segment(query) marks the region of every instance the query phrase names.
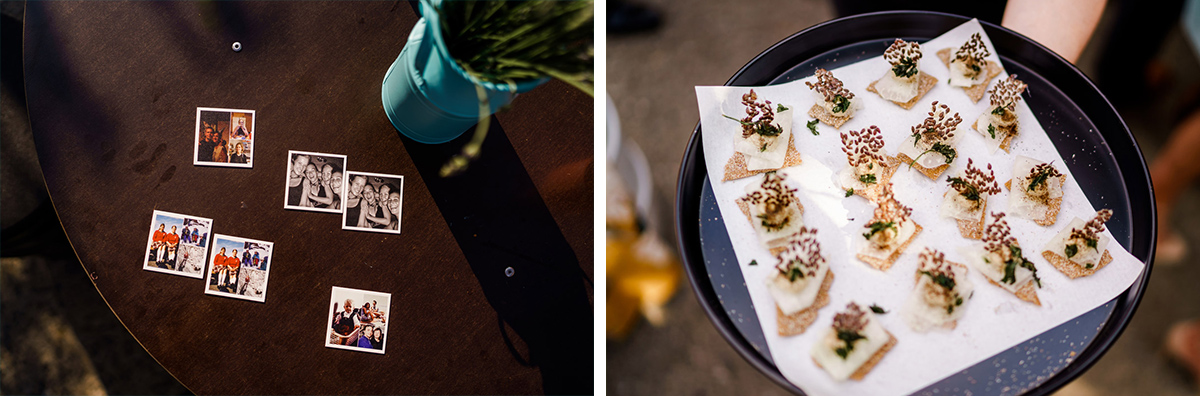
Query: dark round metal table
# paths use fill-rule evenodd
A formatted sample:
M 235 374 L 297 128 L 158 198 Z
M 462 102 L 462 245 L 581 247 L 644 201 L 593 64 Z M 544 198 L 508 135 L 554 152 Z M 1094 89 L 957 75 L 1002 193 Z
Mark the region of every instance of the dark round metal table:
M 1148 169 L 1136 141 L 1113 107 L 1078 69 L 1038 43 L 1002 27 L 981 21 L 1006 69 L 1030 85 L 1024 97 L 1093 205 L 1114 209 L 1118 214 L 1106 224 L 1118 243 L 1147 264 L 1140 276 L 1124 294 L 1082 315 L 926 387 L 915 394 L 1049 394 L 1085 372 L 1115 342 L 1132 317 L 1148 283 L 1156 238 L 1156 213 Z M 701 140 L 702 128 L 697 124 L 683 159 L 677 191 L 675 221 L 679 247 L 693 290 L 717 329 L 744 358 L 779 385 L 801 395 L 803 390 L 785 379 L 773 363 L 707 175 Z M 920 41 L 931 39 L 969 20 L 964 17 L 944 13 L 895 11 L 858 15 L 819 24 L 786 38 L 754 58 L 725 83 L 730 86 L 755 86 L 779 84 L 812 75 L 817 68 L 833 69 L 881 54 L 895 38 Z
M 441 179 L 437 170 L 471 135 L 443 145 L 423 145 L 399 136 L 383 113 L 379 85 L 417 18 L 409 4 L 398 2 L 29 2 L 26 9 L 23 56 L 28 107 L 42 169 L 55 209 L 77 255 L 110 308 L 153 357 L 193 392 L 207 394 L 588 393 L 592 391 L 593 168 L 593 98 L 562 83 L 551 82 L 517 98 L 510 110 L 495 116 L 480 159 L 462 176 Z M 203 280 L 142 270 L 151 213 L 157 209 L 215 219 L 213 232 L 275 242 L 269 288 L 264 304 L 203 294 Z M 402 235 L 342 231 L 339 215 L 286 210 L 282 206 L 288 149 L 346 154 L 350 170 L 405 175 Z M 392 293 L 388 353 L 381 355 L 324 348 L 331 286 Z M 196 107 L 256 109 L 256 159 L 251 170 L 192 166 Z

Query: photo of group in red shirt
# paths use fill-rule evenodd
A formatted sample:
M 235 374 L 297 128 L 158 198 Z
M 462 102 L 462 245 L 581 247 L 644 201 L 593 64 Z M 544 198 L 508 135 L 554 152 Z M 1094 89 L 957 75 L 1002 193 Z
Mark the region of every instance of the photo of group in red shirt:
M 202 278 L 212 220 L 198 217 L 154 210 L 143 269 L 152 271 L 169 273 L 198 278 Z
M 273 243 L 224 235 L 215 234 L 207 277 L 205 293 L 263 302 L 266 294 L 269 269 L 272 264 L 272 255 Z

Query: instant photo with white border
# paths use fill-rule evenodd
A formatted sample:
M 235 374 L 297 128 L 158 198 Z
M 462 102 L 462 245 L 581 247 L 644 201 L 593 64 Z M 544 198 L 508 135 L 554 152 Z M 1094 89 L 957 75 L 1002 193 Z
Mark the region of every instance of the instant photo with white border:
M 254 159 L 257 155 L 253 148 L 259 132 L 256 128 L 257 116 L 255 110 L 221 108 L 197 107 L 196 113 L 193 161 L 193 165 L 204 166 L 233 167 L 240 168 L 252 168 Z M 228 131 L 228 138 L 225 142 L 227 146 L 226 162 L 210 161 L 200 161 L 201 136 L 205 128 L 202 122 L 202 112 L 223 112 L 229 114 L 229 124 L 226 130 L 215 131 L 218 135 Z M 235 127 L 233 113 L 244 113 L 250 115 L 250 121 L 248 127 L 248 139 L 237 139 L 241 143 L 248 143 L 243 145 L 243 151 L 250 153 L 246 163 L 231 163 L 233 145 L 229 143 L 234 140 L 233 132 Z
M 152 216 L 152 221 L 142 264 L 144 270 L 203 279 L 208 250 L 206 245 L 211 241 L 213 219 L 164 211 L 154 210 Z M 164 233 L 169 233 L 168 226 L 176 228 L 176 249 L 173 254 L 161 243 L 156 246 L 155 234 L 161 224 Z M 164 268 L 158 267 L 157 262 L 170 261 L 177 269 Z M 187 271 L 187 266 L 190 262 L 192 268 L 198 268 L 193 272 Z M 188 236 L 181 235 L 189 229 L 195 232 L 188 232 Z M 183 253 L 183 264 L 180 263 L 180 253 Z M 195 239 L 190 235 L 196 235 Z M 151 260 L 152 254 L 155 260 Z
M 273 255 L 273 242 L 263 241 L 220 234 L 213 234 L 204 285 L 205 294 L 241 299 L 265 303 L 270 270 L 276 265 Z M 217 259 L 226 260 L 238 260 L 236 270 L 228 263 L 218 263 Z M 235 253 L 233 249 L 246 254 L 253 250 L 255 254 L 246 258 L 243 254 Z M 225 249 L 224 255 L 219 249 Z M 252 248 L 245 248 L 249 243 Z
M 341 180 L 345 177 L 347 159 L 346 155 L 289 150 L 287 163 L 288 167 L 285 177 L 284 208 L 289 209 L 333 213 L 341 213 L 345 203 L 345 183 Z M 295 186 L 291 185 L 295 169 L 295 161 L 298 156 L 303 156 L 307 157 L 305 167 L 312 165 L 317 168 L 314 163 L 316 158 L 323 158 L 327 161 L 319 167 L 322 169 L 315 169 L 317 177 L 322 183 L 317 189 L 333 188 L 335 197 L 334 202 L 325 207 L 305 206 L 308 201 L 304 199 L 303 189 L 309 186 L 307 169 L 301 170 L 299 183 Z M 324 170 L 325 166 L 330 168 L 330 175 L 326 176 Z M 321 202 L 314 205 L 326 205 Z M 326 181 L 327 177 L 335 180 Z
M 325 325 L 325 347 L 332 348 L 380 354 L 385 353 L 389 337 L 388 332 L 391 321 L 390 313 L 391 299 L 391 294 L 387 293 L 333 286 L 331 292 L 330 303 L 326 306 L 329 311 Z M 372 335 L 375 329 L 381 329 L 381 339 L 379 349 L 357 346 L 365 323 L 372 328 Z M 341 335 L 336 328 L 335 317 L 341 319 L 346 316 L 350 317 L 346 321 L 352 321 L 354 328 L 348 335 Z M 349 299 L 352 303 L 350 312 L 345 311 L 345 303 Z M 364 311 L 363 304 L 371 304 L 371 309 Z M 368 317 L 370 322 L 363 322 L 360 317 Z M 344 345 L 339 342 L 347 342 L 354 345 Z
M 401 234 L 401 229 L 403 201 L 404 176 L 352 171 L 344 172 L 343 181 L 344 185 L 342 190 L 346 196 L 342 213 L 342 229 L 347 230 Z M 348 219 L 349 213 L 361 214 L 365 194 L 370 187 L 372 194 L 377 194 L 379 189 L 382 185 L 387 185 L 399 191 L 388 191 L 389 196 L 394 193 L 398 195 L 398 202 L 394 210 L 390 206 L 386 209 L 377 209 L 376 214 L 382 213 L 389 221 L 387 226 L 377 228 L 373 226 L 361 227 L 357 225 L 352 226 L 348 225 L 348 220 L 358 221 L 354 219 Z M 354 209 L 350 207 L 351 203 L 352 188 L 356 188 L 354 179 L 359 176 L 364 176 L 364 185 L 360 187 Z M 372 183 L 376 179 L 380 179 L 378 183 Z M 368 219 L 364 217 L 365 221 L 375 223 Z M 393 224 L 391 220 L 394 220 L 394 229 L 390 228 Z M 392 199 L 388 199 L 389 204 Z

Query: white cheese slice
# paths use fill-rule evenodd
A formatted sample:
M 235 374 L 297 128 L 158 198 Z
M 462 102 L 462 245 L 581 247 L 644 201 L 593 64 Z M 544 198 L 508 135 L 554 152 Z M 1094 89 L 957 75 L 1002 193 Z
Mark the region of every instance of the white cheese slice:
M 986 258 L 990 254 L 984 247 L 984 243 L 976 243 L 969 246 L 966 246 L 959 249 L 960 254 L 967 258 L 967 264 L 971 267 L 976 269 L 982 275 L 1000 285 L 1001 287 L 1014 293 L 1027 283 L 1033 279 L 1033 271 L 1018 265 L 1015 269 L 1014 274 L 1016 281 L 1010 284 L 1001 281 L 1004 277 L 1004 268 L 1005 264 L 1001 262 L 992 262 Z M 1027 253 L 1023 252 L 1023 256 Z
M 797 200 L 793 199 L 787 210 L 790 210 L 792 214 L 788 223 L 783 228 L 776 230 L 769 230 L 762 225 L 762 221 L 757 217 L 762 213 L 759 208 L 759 205 L 749 204 L 751 223 L 757 235 L 760 242 L 768 249 L 785 245 L 788 237 L 798 232 L 804 224 Z M 751 184 L 746 187 L 747 195 L 756 191 L 761 190 L 761 185 L 755 184 Z
M 876 81 L 875 86 L 876 91 L 885 99 L 896 102 L 904 103 L 917 96 L 919 89 L 918 79 L 919 73 L 909 78 L 902 78 L 896 77 L 893 71 L 890 69 L 885 72 L 883 77 Z
M 751 171 L 767 169 L 778 169 L 783 166 L 792 132 L 793 109 L 789 108 L 781 112 L 777 112 L 774 118 L 775 125 L 780 127 L 782 131 L 768 146 L 764 152 L 756 142 L 757 138 L 753 136 L 749 138 L 742 138 L 740 128 L 739 128 L 735 137 L 735 150 L 745 155 L 747 169 Z
M 912 237 L 916 230 L 916 224 L 911 219 L 907 219 L 899 224 L 899 232 L 893 243 L 886 248 L 882 249 L 877 248 L 869 239 L 861 238 L 861 233 L 857 239 L 859 243 L 858 253 L 870 257 L 885 260 L 905 241 Z M 869 224 L 862 228 L 864 233 L 870 230 Z
M 886 330 L 879 324 L 873 313 L 866 312 L 867 324 L 861 333 L 866 338 L 856 341 L 853 345 L 853 349 L 845 359 L 837 355 L 836 348 L 843 346 L 844 342 L 836 338 L 836 331 L 831 326 L 821 339 L 815 343 L 810 352 L 813 359 L 818 363 L 836 380 L 841 381 L 845 380 L 865 363 L 889 341 L 890 337 Z
M 916 164 L 926 168 L 935 168 L 939 166 L 947 164 L 946 158 L 938 152 L 925 152 L 927 148 L 919 147 L 915 143 L 915 139 L 911 134 L 900 144 L 899 153 L 907 155 L 910 159 L 916 159 Z M 961 135 L 961 127 L 955 131 L 955 135 L 949 139 L 947 143 L 952 147 L 956 147 L 956 143 Z
M 1076 255 L 1068 259 L 1074 264 L 1086 269 L 1087 264 L 1097 265 L 1100 261 L 1107 246 L 1111 239 L 1103 234 L 1099 234 L 1096 250 L 1085 246 L 1079 246 Z M 1082 229 L 1086 223 L 1084 220 L 1075 217 L 1071 222 L 1043 246 L 1043 251 L 1050 251 L 1061 256 L 1066 257 L 1065 249 L 1072 229 Z
M 986 81 L 987 75 L 986 64 L 980 66 L 984 68 L 973 78 L 967 78 L 966 76 L 969 69 L 964 62 L 954 59 L 950 63 L 950 72 L 949 85 L 957 87 L 968 87 L 980 84 Z
M 1005 135 L 996 125 L 1000 125 L 990 111 L 986 111 L 978 118 L 974 124 L 977 128 L 976 130 L 983 138 L 985 146 L 990 154 L 994 154 L 998 150 L 1004 141 Z M 996 132 L 994 137 L 988 131 L 988 126 L 993 126 Z
M 961 318 L 972 295 L 974 286 L 967 276 L 967 269 L 956 266 L 951 266 L 955 279 L 955 287 L 953 291 L 964 300 L 962 304 L 957 306 L 950 312 L 943 306 L 935 306 L 928 304 L 924 298 L 924 291 L 926 287 L 942 287 L 933 283 L 932 278 L 925 275 L 921 275 L 914 289 L 909 295 L 905 303 L 900 309 L 901 317 L 909 327 L 918 332 L 925 332 L 932 328 L 941 326 L 951 321 Z
M 940 216 L 959 220 L 978 221 L 983 218 L 983 205 L 971 209 L 973 203 L 953 189 L 948 187 L 947 191 L 943 195 L 943 201 L 940 208 Z M 979 198 L 985 202 L 991 194 L 982 193 Z
M 1028 196 L 1028 186 L 1030 182 L 1028 176 L 1032 168 L 1045 162 L 1024 156 L 1019 156 L 1014 160 L 1013 177 L 1008 202 L 1008 213 L 1013 216 L 1033 220 L 1044 219 L 1050 207 Z M 1061 198 L 1063 194 L 1062 188 L 1063 184 L 1061 180 L 1065 175 L 1047 179 L 1049 190 L 1048 194 L 1050 198 Z
M 816 102 L 835 117 L 852 117 L 861 106 L 861 100 L 857 97 L 849 99 L 850 104 L 846 110 L 841 113 L 837 113 L 832 110 L 837 106 L 834 103 L 826 101 L 823 95 L 815 91 L 812 92 L 816 98 Z
M 863 182 L 859 179 L 860 175 L 856 171 L 855 167 L 845 166 L 836 174 L 836 180 L 839 186 L 843 190 L 854 189 L 857 191 L 865 190 L 873 186 L 874 184 L 869 185 Z M 882 172 L 884 168 L 881 166 L 875 166 L 872 172 L 867 172 L 876 175 L 877 182 L 881 180 Z
M 820 291 L 821 285 L 828 273 L 829 265 L 825 262 L 821 262 L 814 276 L 792 282 L 784 275 L 777 271 L 773 271 L 771 276 L 766 279 L 765 283 L 770 294 L 781 311 L 787 316 L 812 306 Z

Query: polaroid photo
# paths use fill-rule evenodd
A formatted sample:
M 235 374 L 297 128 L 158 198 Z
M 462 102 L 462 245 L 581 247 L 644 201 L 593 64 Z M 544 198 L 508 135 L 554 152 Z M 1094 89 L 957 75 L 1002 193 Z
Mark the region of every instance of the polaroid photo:
M 143 270 L 173 274 L 202 279 L 209 238 L 213 220 L 200 217 L 155 210 L 153 213 L 143 265 Z
M 391 294 L 339 287 L 332 287 L 330 304 L 331 308 L 328 315 L 325 346 L 331 348 L 351 350 L 381 354 L 385 353 L 388 331 L 389 313 Z
M 400 229 L 404 176 L 347 171 L 343 179 L 346 193 L 342 223 L 345 230 L 367 231 L 400 234 Z
M 257 132 L 255 128 L 255 111 L 249 110 L 197 107 L 197 114 L 194 150 L 194 165 L 252 168 L 254 155 L 253 144 Z
M 205 286 L 205 293 L 220 296 L 263 302 L 267 291 L 269 268 L 274 265 L 273 258 L 273 243 L 219 234 L 214 234 Z
M 284 208 L 291 209 L 333 213 L 341 213 L 346 200 L 342 192 L 344 187 L 343 178 L 346 167 L 346 156 L 342 155 L 299 151 L 293 150 L 288 153 L 288 166 L 286 182 Z

